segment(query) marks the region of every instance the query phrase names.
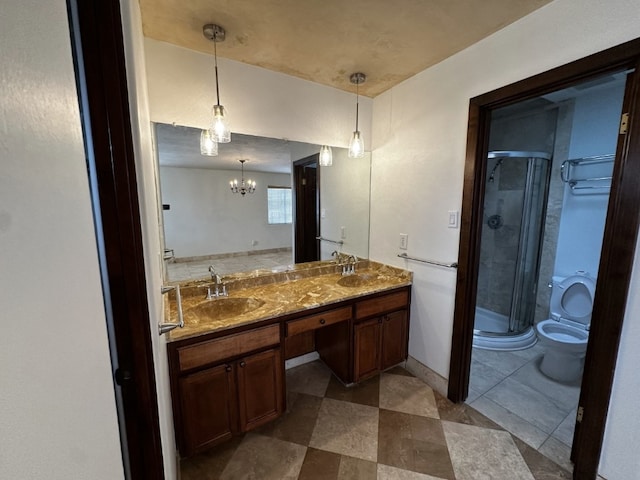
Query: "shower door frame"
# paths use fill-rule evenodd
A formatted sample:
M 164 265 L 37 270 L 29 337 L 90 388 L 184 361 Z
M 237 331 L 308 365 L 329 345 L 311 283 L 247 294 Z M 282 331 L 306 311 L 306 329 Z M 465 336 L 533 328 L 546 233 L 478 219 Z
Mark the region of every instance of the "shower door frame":
M 583 413 L 581 421 L 576 423 L 571 459 L 574 463 L 573 477 L 577 479 L 595 478 L 597 474 L 619 345 L 640 222 L 640 213 L 637 208 L 640 201 L 640 121 L 637 117 L 640 109 L 640 38 L 622 44 L 471 99 L 470 104 L 463 195 L 459 254 L 448 393 L 448 398 L 455 402 L 463 402 L 468 395 L 480 249 L 480 238 L 484 200 L 484 184 L 487 173 L 487 154 L 491 112 L 495 109 L 577 84 L 595 77 L 634 68 L 635 72 L 627 76 L 622 112 L 629 114 L 627 133 L 618 136 L 611 190 L 608 207 L 592 316 L 593 320 L 588 343 L 579 403 Z

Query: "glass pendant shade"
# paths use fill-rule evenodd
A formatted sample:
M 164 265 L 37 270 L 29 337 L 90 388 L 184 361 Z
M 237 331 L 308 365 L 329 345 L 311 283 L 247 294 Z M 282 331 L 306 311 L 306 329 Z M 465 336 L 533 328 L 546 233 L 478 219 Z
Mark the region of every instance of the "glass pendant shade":
M 200 140 L 200 151 L 201 155 L 210 156 L 218 156 L 218 146 L 216 141 L 214 137 L 214 132 L 210 129 L 206 130 L 202 130 Z
M 332 150 L 330 146 L 324 145 L 323 147 L 322 145 L 319 155 L 319 165 L 327 167 L 332 165 Z
M 348 153 L 348 158 L 360 158 L 364 156 L 364 145 L 361 136 L 360 132 L 356 130 L 353 134 L 349 144 Z
M 231 135 L 230 128 L 228 123 L 228 119 L 225 108 L 221 105 L 216 104 L 213 108 L 213 123 L 211 129 L 214 133 L 215 140 L 219 143 L 229 143 L 231 140 Z

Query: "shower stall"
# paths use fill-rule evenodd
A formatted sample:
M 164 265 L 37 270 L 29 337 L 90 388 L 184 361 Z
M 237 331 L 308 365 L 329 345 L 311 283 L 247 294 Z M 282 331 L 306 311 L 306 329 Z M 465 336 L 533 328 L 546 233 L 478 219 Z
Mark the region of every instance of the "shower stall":
M 484 210 L 473 343 L 475 347 L 494 350 L 517 350 L 532 347 L 536 342 L 536 336 L 533 328 L 539 268 L 551 167 L 551 155 L 544 152 L 522 151 L 492 151 L 488 153 L 485 191 Z

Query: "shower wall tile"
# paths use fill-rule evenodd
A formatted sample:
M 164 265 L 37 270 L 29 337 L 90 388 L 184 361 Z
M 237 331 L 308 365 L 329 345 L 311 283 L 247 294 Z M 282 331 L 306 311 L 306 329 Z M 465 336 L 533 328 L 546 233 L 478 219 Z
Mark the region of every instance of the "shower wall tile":
M 549 309 L 551 290 L 547 285 L 551 282 L 554 270 L 564 192 L 564 185 L 560 176 L 560 169 L 562 162 L 568 158 L 574 110 L 574 104 L 573 100 L 559 107 L 556 134 L 556 139 L 553 153 L 552 168 L 547 203 L 547 207 L 539 273 L 534 322 L 537 323 L 550 317 Z

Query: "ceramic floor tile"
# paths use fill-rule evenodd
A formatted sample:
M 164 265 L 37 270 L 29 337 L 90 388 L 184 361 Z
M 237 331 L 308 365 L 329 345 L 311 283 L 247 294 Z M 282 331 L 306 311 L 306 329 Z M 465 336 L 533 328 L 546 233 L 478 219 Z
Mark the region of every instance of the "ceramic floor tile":
M 540 357 L 545 353 L 545 347 L 538 341 L 534 346 L 527 349 L 513 351 L 512 354 L 519 356 L 528 360 L 532 360 Z
M 306 446 L 309 444 L 315 424 L 322 400 L 320 397 L 294 392 L 289 392 L 287 397 L 288 399 L 287 410 L 280 418 L 257 429 L 255 433 Z
M 417 378 L 382 373 L 380 377 L 380 408 L 429 417 L 434 418 L 439 418 L 439 415 L 433 390 L 423 382 Z
M 316 449 L 309 447 L 307 451 L 300 473 L 298 480 L 337 480 L 338 478 L 341 456 L 339 454 Z
M 445 397 L 434 391 L 441 420 L 445 420 L 453 422 L 500 430 L 504 429 L 495 422 L 465 403 L 455 404 L 451 402 Z
M 507 376 L 510 375 L 527 363 L 529 359 L 511 352 L 485 350 L 475 348 L 473 350 L 472 359 L 490 367 L 491 367 Z
M 539 448 L 545 441 L 550 436 L 530 423 L 489 399 L 485 397 L 481 397 L 469 405 L 481 413 L 482 413 L 497 423 L 509 432 L 515 435 L 534 448 Z
M 552 434 L 553 437 L 559 440 L 563 443 L 568 446 L 572 446 L 575 427 L 576 419 L 576 410 L 571 411 L 565 419 Z
M 376 462 L 359 459 L 346 456 L 343 455 L 341 458 L 338 477 L 338 480 L 377 480 L 377 466 Z
M 534 449 L 516 437 L 512 436 L 513 440 L 530 470 L 536 480 L 570 480 L 572 476 L 569 471 L 561 467 L 538 451 Z
M 452 462 L 456 480 L 477 480 L 481 479 L 502 480 L 535 480 L 519 451 L 508 432 L 486 429 L 479 427 L 444 421 L 442 424 Z
M 380 377 L 376 376 L 358 384 L 346 387 L 332 375 L 324 397 L 376 407 L 379 405 Z
M 470 387 L 469 390 L 467 398 L 465 401 L 467 403 L 471 403 L 482 395 L 482 393 Z
M 323 397 L 326 391 L 332 375 L 329 369 L 319 360 L 295 367 L 286 371 L 286 383 L 288 391 Z
M 336 400 L 324 397 L 309 446 L 319 449 L 372 461 L 377 461 L 378 437 L 378 408 Z
M 529 363 L 512 375 L 511 378 L 541 393 L 549 398 L 566 412 L 573 410 L 578 404 L 580 392 L 580 382 L 576 382 L 572 385 L 564 384 L 553 380 L 547 377 L 540 371 L 539 366 L 541 358 Z
M 409 471 L 386 465 L 378 464 L 377 469 L 377 480 L 442 480 L 442 479 L 428 475 Z
M 401 366 L 396 366 L 386 371 L 383 373 L 405 376 L 414 377 L 414 375 L 410 372 Z
M 242 441 L 242 437 L 237 437 L 203 453 L 180 461 L 180 466 L 181 480 L 218 480 L 225 467 Z
M 560 441 L 553 437 L 549 437 L 545 443 L 540 447 L 539 451 L 562 467 L 568 470 L 572 470 L 572 463 L 570 459 L 571 448 Z
M 438 419 L 413 415 L 381 409 L 378 434 L 378 463 L 446 479 L 453 479 L 454 475 L 441 423 Z
M 471 367 L 469 387 L 481 394 L 484 394 L 503 380 L 509 376 L 492 367 L 480 362 L 476 360 L 472 360 Z
M 551 434 L 565 418 L 568 412 L 560 410 L 557 404 L 541 393 L 511 378 L 507 378 L 502 382 L 485 394 L 486 397 L 527 421 L 546 433 Z
M 234 453 L 221 475 L 220 480 L 258 479 L 263 480 L 297 480 L 306 454 L 307 447 L 251 433 L 246 435 Z

